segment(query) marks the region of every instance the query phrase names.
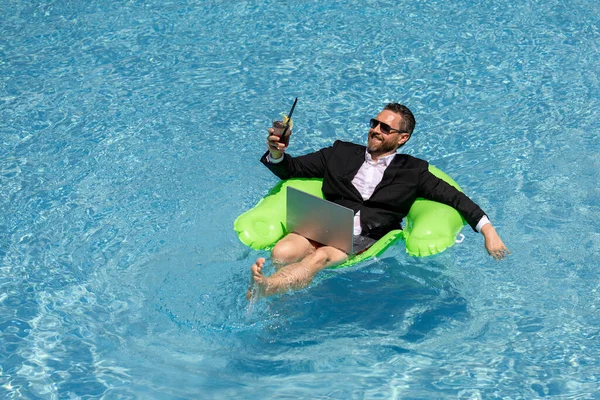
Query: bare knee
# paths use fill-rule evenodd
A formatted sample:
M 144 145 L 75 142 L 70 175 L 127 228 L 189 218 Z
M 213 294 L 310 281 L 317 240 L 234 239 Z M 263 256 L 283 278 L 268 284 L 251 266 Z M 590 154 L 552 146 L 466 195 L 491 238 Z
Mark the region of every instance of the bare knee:
M 287 264 L 297 262 L 313 252 L 314 249 L 307 239 L 291 238 L 285 238 L 278 242 L 272 250 L 271 256 L 273 261 L 278 264 Z
M 308 263 L 312 265 L 318 269 L 320 269 L 339 264 L 347 259 L 347 255 L 340 250 L 327 246 L 317 249 L 305 259 Z
M 316 265 L 325 265 L 330 261 L 330 257 L 327 251 L 326 251 L 322 248 L 318 248 L 311 254 L 310 258 L 312 263 Z
M 296 255 L 292 246 L 288 243 L 277 243 L 272 250 L 271 255 L 273 262 L 278 263 L 283 263 L 287 264 L 296 261 Z

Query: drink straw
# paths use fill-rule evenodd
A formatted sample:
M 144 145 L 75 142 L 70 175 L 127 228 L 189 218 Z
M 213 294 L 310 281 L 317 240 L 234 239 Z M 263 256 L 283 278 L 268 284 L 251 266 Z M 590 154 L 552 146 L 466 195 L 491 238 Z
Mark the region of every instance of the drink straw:
M 289 127 L 289 121 L 291 120 L 298 98 L 296 97 L 293 104 L 291 109 L 287 117 L 288 117 L 288 121 L 285 125 L 285 127 L 283 133 L 281 134 L 281 138 L 283 138 L 287 132 L 287 131 Z

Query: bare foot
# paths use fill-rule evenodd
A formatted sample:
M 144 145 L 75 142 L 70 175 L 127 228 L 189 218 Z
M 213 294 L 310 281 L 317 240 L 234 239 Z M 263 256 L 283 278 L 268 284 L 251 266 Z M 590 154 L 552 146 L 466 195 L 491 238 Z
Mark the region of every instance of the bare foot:
M 255 263 L 251 267 L 251 276 L 250 285 L 246 295 L 247 301 L 253 299 L 257 300 L 263 296 L 265 291 L 267 277 L 261 272 L 265 263 L 265 258 L 258 258 Z

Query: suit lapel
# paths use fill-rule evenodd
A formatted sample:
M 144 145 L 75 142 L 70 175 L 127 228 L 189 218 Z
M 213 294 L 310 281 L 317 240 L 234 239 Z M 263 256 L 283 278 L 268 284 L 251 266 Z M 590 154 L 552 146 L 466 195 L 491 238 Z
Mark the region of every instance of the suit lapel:
M 357 198 L 362 199 L 362 197 L 359 192 L 352 183 L 354 177 L 364 162 L 365 160 L 365 148 L 360 146 L 348 152 L 344 157 L 346 158 L 347 162 L 342 171 L 342 180 L 345 184 L 357 197 Z
M 348 155 L 347 160 L 348 161 L 344 169 L 344 178 L 345 178 L 351 181 L 354 177 L 364 162 L 365 160 L 365 149 L 358 148 Z
M 382 180 L 376 187 L 373 193 L 372 197 L 376 194 L 379 189 L 386 186 L 391 184 L 394 180 L 398 171 L 406 162 L 405 158 L 402 154 L 397 154 L 394 158 L 392 162 L 386 169 L 383 176 Z

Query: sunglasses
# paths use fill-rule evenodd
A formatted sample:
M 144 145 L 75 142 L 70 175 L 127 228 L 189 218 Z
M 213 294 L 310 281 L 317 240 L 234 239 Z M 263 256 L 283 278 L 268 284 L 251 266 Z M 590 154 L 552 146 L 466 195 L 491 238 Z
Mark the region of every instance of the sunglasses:
M 370 129 L 375 129 L 379 124 L 381 132 L 387 135 L 391 134 L 392 133 L 406 133 L 399 130 L 395 129 L 391 127 L 387 124 L 380 121 L 374 118 L 370 120 Z

